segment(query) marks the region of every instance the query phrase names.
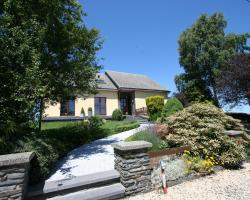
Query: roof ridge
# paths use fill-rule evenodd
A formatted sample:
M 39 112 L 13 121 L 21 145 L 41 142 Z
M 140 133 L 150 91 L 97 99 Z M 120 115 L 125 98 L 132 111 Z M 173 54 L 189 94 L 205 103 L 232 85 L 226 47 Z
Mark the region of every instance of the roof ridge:
M 132 75 L 139 76 L 147 77 L 150 78 L 148 76 L 144 74 L 140 74 L 128 72 L 124 72 L 111 70 L 107 70 L 104 72 L 108 72 L 106 73 L 111 72 L 120 73 Z

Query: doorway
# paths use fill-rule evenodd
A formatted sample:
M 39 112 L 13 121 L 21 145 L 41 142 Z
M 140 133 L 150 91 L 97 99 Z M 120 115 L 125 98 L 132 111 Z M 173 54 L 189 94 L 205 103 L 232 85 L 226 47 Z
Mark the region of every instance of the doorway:
M 132 115 L 133 113 L 134 96 L 132 92 L 120 92 L 119 95 L 119 100 L 120 108 L 124 116 L 125 115 Z

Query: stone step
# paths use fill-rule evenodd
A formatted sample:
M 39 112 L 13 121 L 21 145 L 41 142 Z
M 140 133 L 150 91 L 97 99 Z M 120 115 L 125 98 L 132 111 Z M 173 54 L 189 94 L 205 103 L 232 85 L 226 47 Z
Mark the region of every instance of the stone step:
M 61 180 L 47 182 L 33 186 L 29 187 L 29 189 L 27 195 L 27 199 L 33 200 L 34 199 L 45 199 L 54 197 L 58 195 L 58 194 L 62 195 L 66 195 L 67 194 L 72 193 L 86 189 L 94 188 L 102 186 L 109 185 L 115 183 L 119 183 L 120 178 L 120 174 L 115 170 L 109 170 L 111 171 L 106 171 L 87 175 L 75 177 L 70 178 Z
M 123 187 L 121 183 L 116 183 L 111 185 L 94 188 L 86 190 L 84 190 L 69 194 L 61 196 L 59 196 L 47 199 L 48 200 L 91 200 L 111 200 L 118 199 L 124 197 L 125 193 L 125 190 L 124 185 Z

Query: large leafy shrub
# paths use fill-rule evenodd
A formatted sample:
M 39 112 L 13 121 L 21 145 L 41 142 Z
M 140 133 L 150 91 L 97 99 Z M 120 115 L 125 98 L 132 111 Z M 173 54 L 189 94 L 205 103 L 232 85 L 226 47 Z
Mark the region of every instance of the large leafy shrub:
M 181 110 L 183 110 L 183 106 L 181 102 L 175 97 L 173 97 L 169 99 L 165 104 L 162 110 L 162 111 L 161 115 L 163 119 L 166 117 L 167 117 Z
M 121 110 L 119 109 L 115 109 L 112 114 L 112 118 L 113 120 L 122 121 L 123 119 L 123 115 Z
M 232 129 L 243 130 L 243 127 L 240 123 L 240 121 L 228 116 L 221 110 L 210 104 L 206 104 L 198 103 L 186 108 L 182 111 L 176 113 L 172 115 L 165 119 L 169 127 L 170 133 L 166 137 L 168 141 L 171 145 L 190 145 L 192 149 L 192 153 L 197 156 L 205 157 L 206 156 L 210 156 L 216 158 L 214 159 L 227 167 L 236 167 L 240 166 L 242 162 L 245 158 L 244 148 L 231 139 L 223 133 L 225 129 Z
M 152 97 L 147 97 L 146 99 L 147 111 L 149 115 L 150 119 L 154 121 L 155 120 L 159 117 L 160 117 L 164 104 L 164 97 L 160 96 L 150 96 Z

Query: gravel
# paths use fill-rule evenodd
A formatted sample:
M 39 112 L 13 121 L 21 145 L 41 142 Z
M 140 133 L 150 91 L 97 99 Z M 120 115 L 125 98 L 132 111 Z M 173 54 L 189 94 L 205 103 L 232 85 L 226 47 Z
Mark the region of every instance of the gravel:
M 167 194 L 163 194 L 161 190 L 157 190 L 147 193 L 143 194 L 139 194 L 135 196 L 126 198 L 126 200 L 187 200 L 250 200 L 250 163 L 246 163 L 243 165 L 243 169 L 237 170 L 226 170 L 220 171 L 213 175 L 208 176 L 183 183 L 169 188 Z

